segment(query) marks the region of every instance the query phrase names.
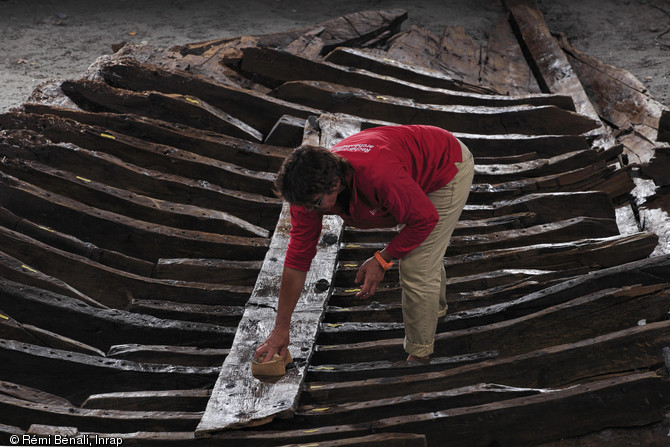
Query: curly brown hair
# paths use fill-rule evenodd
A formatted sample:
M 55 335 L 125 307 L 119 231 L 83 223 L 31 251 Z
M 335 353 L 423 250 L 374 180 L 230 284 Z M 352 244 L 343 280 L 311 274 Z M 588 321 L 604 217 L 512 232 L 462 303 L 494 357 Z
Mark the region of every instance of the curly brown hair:
M 343 185 L 350 165 L 346 160 L 327 149 L 319 146 L 302 145 L 296 148 L 284 161 L 277 175 L 275 182 L 275 193 L 291 204 L 298 204 L 307 205 L 311 203 L 316 195 L 331 192 L 336 185 L 338 177 Z

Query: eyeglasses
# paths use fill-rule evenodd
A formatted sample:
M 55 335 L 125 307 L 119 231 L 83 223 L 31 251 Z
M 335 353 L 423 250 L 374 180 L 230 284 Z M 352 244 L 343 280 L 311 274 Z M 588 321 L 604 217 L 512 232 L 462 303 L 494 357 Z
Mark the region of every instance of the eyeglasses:
M 325 195 L 325 191 L 316 202 L 305 206 L 308 208 L 312 209 L 316 209 L 320 208 L 321 203 Z

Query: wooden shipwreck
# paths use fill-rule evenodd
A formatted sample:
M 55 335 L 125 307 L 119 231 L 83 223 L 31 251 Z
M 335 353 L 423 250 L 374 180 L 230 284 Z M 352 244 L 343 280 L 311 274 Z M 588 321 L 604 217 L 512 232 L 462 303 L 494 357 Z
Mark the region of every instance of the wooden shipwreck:
M 0 441 L 6 445 L 11 437 L 102 436 L 123 440 L 123 445 L 200 446 L 579 446 L 668 445 L 670 394 L 670 261 L 668 179 L 670 116 L 629 73 L 592 59 L 549 31 L 541 15 L 529 2 L 509 1 L 486 46 L 478 45 L 461 27 L 448 27 L 440 37 L 416 26 L 402 31 L 405 10 L 359 12 L 303 29 L 190 44 L 166 50 L 130 45 L 96 61 L 80 79 L 50 82 L 39 87 L 24 105 L 0 116 Z M 435 354 L 428 365 L 405 362 L 397 270 L 388 271 L 382 288 L 369 302 L 356 299 L 355 271 L 360 263 L 392 237 L 396 229 L 362 230 L 345 226 L 338 217 L 326 217 L 318 253 L 293 320 L 291 352 L 295 360 L 285 376 L 272 384 L 252 378 L 249 367 L 254 348 L 270 331 L 289 226 L 286 207 L 272 193 L 273 178 L 285 155 L 303 141 L 329 146 L 360 129 L 389 124 L 435 124 L 456 133 L 474 152 L 477 167 L 471 194 L 444 260 L 449 280 L 449 314 L 439 322 Z

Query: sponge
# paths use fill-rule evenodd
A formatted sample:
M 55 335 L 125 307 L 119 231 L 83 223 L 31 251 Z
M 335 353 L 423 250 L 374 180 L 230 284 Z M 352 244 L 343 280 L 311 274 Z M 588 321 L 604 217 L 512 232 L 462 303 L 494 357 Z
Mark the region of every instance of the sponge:
M 251 371 L 253 376 L 283 376 L 285 373 L 285 369 L 288 364 L 292 363 L 292 358 L 289 351 L 287 350 L 285 359 L 278 354 L 275 354 L 271 360 L 266 363 L 262 363 L 265 358 L 265 355 L 253 359 L 251 365 Z

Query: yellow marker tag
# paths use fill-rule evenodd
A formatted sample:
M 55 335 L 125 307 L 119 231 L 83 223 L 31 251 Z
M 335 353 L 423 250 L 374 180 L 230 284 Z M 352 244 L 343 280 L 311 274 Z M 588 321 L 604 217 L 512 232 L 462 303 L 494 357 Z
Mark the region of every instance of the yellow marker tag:
M 52 229 L 44 226 L 38 225 L 38 227 L 45 230 L 54 233 L 52 232 L 56 232 Z
M 196 100 L 186 97 L 186 101 L 196 104 L 198 104 L 200 103 Z
M 345 290 L 345 293 L 352 293 L 361 291 L 361 289 L 359 288 L 357 289 L 351 289 Z
M 319 429 L 312 429 L 308 430 L 304 430 L 303 433 L 315 433 L 319 431 Z
M 332 324 L 327 324 L 328 327 L 332 327 L 335 328 L 341 326 L 341 324 L 336 324 L 330 323 Z
M 80 176 L 77 176 L 76 178 L 87 183 L 89 183 L 92 181 L 88 179 Z
M 377 99 L 384 100 L 388 100 L 388 97 L 380 96 L 376 96 Z
M 0 314 L 0 318 L 7 320 L 9 320 L 9 317 L 8 317 L 4 315 Z
M 348 248 L 357 248 L 361 247 L 360 245 L 356 244 L 349 244 L 345 246 Z
M 100 136 L 104 138 L 110 139 L 114 139 L 116 138 L 112 135 L 105 133 L 101 133 Z
M 38 273 L 37 271 L 25 265 L 22 265 L 21 267 L 29 271 L 34 273 Z
M 330 409 L 330 407 L 325 407 L 323 408 L 318 408 L 310 410 L 313 412 L 321 412 L 326 411 Z
M 323 388 L 326 386 L 324 385 L 314 385 L 309 387 L 311 388 L 309 389 L 318 389 Z
M 350 308 L 341 308 L 338 310 L 343 311 L 350 311 Z
M 347 267 L 356 267 L 359 265 L 357 264 L 345 264 L 342 266 Z
M 334 370 L 334 367 L 320 366 L 319 366 L 314 369 L 318 370 Z

